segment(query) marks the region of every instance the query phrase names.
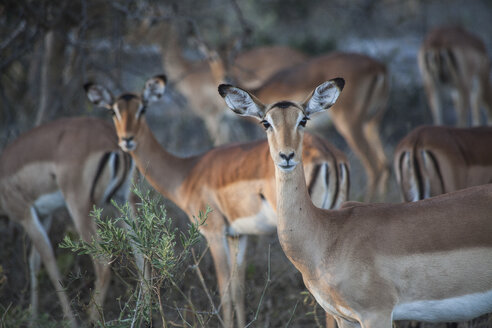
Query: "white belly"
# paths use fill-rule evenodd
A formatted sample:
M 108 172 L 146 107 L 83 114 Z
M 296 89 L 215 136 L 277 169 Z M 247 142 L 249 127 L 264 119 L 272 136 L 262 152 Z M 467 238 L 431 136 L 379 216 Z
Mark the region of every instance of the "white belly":
M 277 217 L 275 212 L 266 200 L 263 200 L 260 210 L 257 214 L 252 216 L 239 218 L 235 220 L 228 228 L 228 235 L 246 235 L 250 234 L 254 235 L 271 234 L 276 231 L 277 223 Z
M 482 293 L 476 293 L 442 300 L 416 301 L 410 303 L 400 304 L 395 307 L 393 311 L 393 320 L 414 320 L 428 322 L 453 322 L 469 320 L 484 314 L 492 312 L 492 290 Z
M 61 192 L 57 191 L 52 193 L 42 195 L 35 201 L 33 205 L 37 212 L 39 216 L 43 217 L 51 214 L 56 210 L 60 208 L 65 207 L 65 201 Z

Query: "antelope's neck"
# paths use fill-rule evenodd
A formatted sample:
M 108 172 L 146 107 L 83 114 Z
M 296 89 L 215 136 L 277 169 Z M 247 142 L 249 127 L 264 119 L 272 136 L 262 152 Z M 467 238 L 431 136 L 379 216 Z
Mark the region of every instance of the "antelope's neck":
M 312 257 L 311 246 L 317 237 L 320 229 L 316 216 L 316 211 L 320 211 L 313 204 L 309 195 L 306 184 L 303 165 L 300 162 L 292 172 L 286 172 L 275 166 L 276 174 L 277 214 L 278 220 L 277 230 L 280 243 L 285 253 L 293 263 L 300 271 L 307 266 L 312 266 Z
M 159 143 L 154 136 L 146 122 L 142 120 L 137 137 L 137 148 L 130 153 L 134 159 L 141 173 L 152 186 L 156 190 L 182 208 L 180 201 L 182 198 L 179 192 L 181 186 L 187 177 L 195 162 L 195 158 L 179 158 L 166 151 Z
M 191 63 L 185 59 L 182 52 L 183 50 L 176 36 L 170 35 L 166 45 L 163 51 L 163 63 L 166 73 L 170 79 L 174 82 L 178 82 L 186 76 L 193 68 Z

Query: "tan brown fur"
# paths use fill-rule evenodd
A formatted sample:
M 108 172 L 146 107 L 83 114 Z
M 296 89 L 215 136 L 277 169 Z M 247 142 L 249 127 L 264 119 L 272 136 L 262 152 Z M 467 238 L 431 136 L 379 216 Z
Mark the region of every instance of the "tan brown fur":
M 163 66 L 167 76 L 174 86 L 187 100 L 189 108 L 197 115 L 203 119 L 209 133 L 216 145 L 224 144 L 229 141 L 229 137 L 218 124 L 224 112 L 224 106 L 222 100 L 217 94 L 217 84 L 223 82 L 227 74 L 234 80 L 249 85 L 259 85 L 274 73 L 282 69 L 301 62 L 305 56 L 301 53 L 287 47 L 280 46 L 255 48 L 238 55 L 229 69 L 220 59 L 210 61 L 206 60 L 192 61 L 184 57 L 184 48 L 180 39 L 177 27 L 173 27 L 166 23 L 162 23 L 152 28 L 151 38 L 161 46 L 163 55 Z
M 298 51 L 286 46 L 276 45 L 271 46 L 265 46 L 253 48 L 238 54 L 234 60 L 231 69 L 231 74 L 236 83 L 248 89 L 253 89 L 259 87 L 276 73 L 288 68 L 302 63 L 308 59 L 306 55 Z
M 443 26 L 434 29 L 428 34 L 419 51 L 418 62 L 428 100 L 433 117 L 434 123 L 439 125 L 443 124 L 443 111 L 441 102 L 442 92 L 451 93 L 457 116 L 457 125 L 462 127 L 480 124 L 480 107 L 482 106 L 486 109 L 487 121 L 492 111 L 492 90 L 489 79 L 490 63 L 484 43 L 479 37 L 458 26 Z M 471 121 L 469 118 L 471 112 Z
M 468 319 L 467 315 L 480 315 L 492 311 L 491 293 L 492 289 L 492 227 L 490 215 L 492 208 L 492 185 L 478 186 L 412 203 L 390 204 L 369 204 L 349 202 L 336 211 L 316 208 L 310 200 L 307 190 L 302 162 L 302 150 L 303 130 L 297 124 L 299 118 L 310 114 L 308 108 L 315 112 L 329 109 L 330 103 L 313 108 L 311 99 L 284 109 L 256 102 L 256 107 L 251 105 L 252 94 L 231 86 L 221 86 L 223 97 L 228 97 L 230 107 L 243 115 L 258 114 L 273 125 L 267 132 L 268 141 L 276 172 L 278 226 L 277 231 L 282 248 L 295 267 L 302 273 L 305 284 L 325 310 L 335 316 L 339 327 L 360 327 L 364 328 L 383 327 L 391 328 L 394 313 L 409 319 L 420 319 L 411 316 L 426 314 L 430 306 L 420 306 L 418 314 L 408 310 L 408 304 L 443 301 L 451 307 L 454 299 L 471 295 L 489 295 L 481 301 L 487 305 L 477 311 L 468 310 L 461 319 Z M 343 84 L 336 79 L 325 83 L 316 89 L 313 98 L 318 98 L 327 90 L 342 89 Z M 280 154 L 292 153 L 292 160 L 299 163 L 290 169 L 284 169 L 285 161 Z M 451 321 L 455 314 L 441 308 L 438 317 L 444 321 Z M 337 98 L 331 96 L 333 104 Z
M 131 146 L 130 152 L 140 171 L 155 189 L 178 205 L 191 219 L 209 206 L 213 209 L 201 231 L 209 245 L 215 265 L 222 302 L 225 326 L 233 327 L 232 307 L 233 303 L 237 314 L 237 323 L 239 327 L 245 326 L 245 321 L 242 286 L 244 279 L 245 260 L 236 267 L 237 255 L 233 251 L 238 238 L 246 240 L 244 235 L 229 237 L 229 247 L 224 245 L 227 229 L 238 219 L 257 215 L 265 201 L 274 211 L 276 207 L 274 171 L 266 141 L 227 145 L 215 148 L 203 154 L 188 158 L 181 158 L 174 156 L 161 147 L 148 126 L 143 115 L 139 120 L 135 120 L 139 106 L 135 101 L 124 102 L 120 97 L 116 104 L 122 119 L 114 115 L 114 121 L 121 144 Z M 306 168 L 309 183 L 315 181 L 316 166 L 326 165 L 337 173 L 341 166 L 348 170 L 348 164 L 344 155 L 323 139 L 313 136 L 307 136 L 305 143 Z M 346 199 L 348 190 L 348 175 L 343 181 L 336 178 L 329 181 L 330 185 L 336 184 L 339 191 L 334 197 L 338 199 L 329 203 L 336 204 Z
M 403 200 L 410 201 L 434 196 L 469 187 L 492 182 L 492 154 L 489 147 L 492 142 L 492 128 L 487 127 L 464 128 L 429 126 L 422 126 L 414 130 L 401 140 L 395 150 L 394 167 L 400 187 Z M 408 157 L 411 162 L 410 168 L 402 162 Z M 409 191 L 417 191 L 416 195 Z
M 350 53 L 335 52 L 330 54 L 313 58 L 303 63 L 277 73 L 260 87 L 251 92 L 263 102 L 272 103 L 286 99 L 294 101 L 303 101 L 315 87 L 324 81 L 337 77 L 345 78 L 346 84 L 345 91 L 330 111 L 329 118 L 357 156 L 362 161 L 368 180 L 365 201 L 373 199 L 378 189 L 380 197 L 385 193 L 386 185 L 389 172 L 387 161 L 379 136 L 379 125 L 385 111 L 389 93 L 389 80 L 385 65 L 365 55 Z M 319 122 L 312 122 L 311 127 L 318 125 L 322 122 L 325 127 L 328 116 L 324 118 L 319 118 Z
M 38 251 L 53 283 L 58 293 L 65 317 L 71 322 L 72 326 L 76 326 L 76 321 L 71 311 L 67 297 L 60 284 L 61 277 L 58 271 L 51 246 L 44 237 L 31 213 L 31 207 L 40 196 L 60 191 L 82 239 L 89 242 L 95 236 L 96 230 L 95 224 L 89 215 L 94 205 L 102 206 L 104 201 L 104 193 L 113 177 L 106 163 L 101 163 L 102 158 L 109 152 L 115 152 L 119 154 L 120 167 L 117 173 L 115 189 L 120 197 L 126 198 L 128 190 L 121 190 L 124 183 L 131 175 L 132 168 L 130 159 L 118 148 L 116 135 L 110 123 L 94 118 L 66 118 L 42 125 L 27 132 L 5 148 L 0 158 L 0 207 L 9 218 L 21 224 L 33 242 L 34 250 Z M 109 283 L 109 267 L 104 261 L 94 260 L 96 277 L 94 301 L 97 306 L 101 306 Z M 32 304 L 35 316 L 37 308 L 36 304 Z M 99 177 L 96 180 L 97 170 L 101 166 Z M 32 302 L 37 302 L 37 293 L 33 291 L 35 298 Z M 95 320 L 95 309 L 91 314 Z

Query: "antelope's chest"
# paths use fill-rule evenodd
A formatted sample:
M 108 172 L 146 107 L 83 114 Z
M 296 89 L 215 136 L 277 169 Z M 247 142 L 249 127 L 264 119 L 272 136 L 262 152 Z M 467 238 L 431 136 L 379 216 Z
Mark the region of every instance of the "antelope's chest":
M 308 283 L 309 282 L 305 282 L 307 287 L 318 303 L 326 312 L 333 316 L 338 317 L 344 318 L 350 320 L 355 319 L 355 313 L 350 309 L 340 305 L 338 305 L 325 293 L 318 288 L 318 287 Z

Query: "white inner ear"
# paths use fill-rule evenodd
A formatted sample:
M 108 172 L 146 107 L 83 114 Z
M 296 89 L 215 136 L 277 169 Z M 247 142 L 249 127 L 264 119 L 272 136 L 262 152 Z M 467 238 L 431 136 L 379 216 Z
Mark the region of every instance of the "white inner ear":
M 112 96 L 110 92 L 105 88 L 101 86 L 97 85 L 93 85 L 95 86 L 91 86 L 87 95 L 90 101 L 96 105 L 99 106 L 110 108 L 111 106 L 112 100 Z
M 153 102 L 157 101 L 161 99 L 163 95 L 165 90 L 165 85 L 159 80 L 154 78 L 147 81 L 145 88 L 143 92 L 143 99 L 148 102 Z
M 313 113 L 321 111 L 330 108 L 334 104 L 338 97 L 340 93 L 340 91 L 333 82 L 327 81 L 322 84 L 316 88 L 313 94 L 306 107 L 306 113 Z
M 237 88 L 231 88 L 224 98 L 229 108 L 230 108 L 235 112 L 241 115 L 246 115 L 253 116 L 261 118 L 262 114 L 260 109 L 247 92 Z

